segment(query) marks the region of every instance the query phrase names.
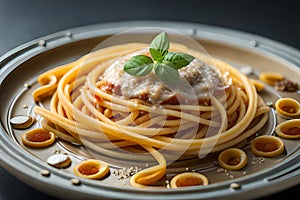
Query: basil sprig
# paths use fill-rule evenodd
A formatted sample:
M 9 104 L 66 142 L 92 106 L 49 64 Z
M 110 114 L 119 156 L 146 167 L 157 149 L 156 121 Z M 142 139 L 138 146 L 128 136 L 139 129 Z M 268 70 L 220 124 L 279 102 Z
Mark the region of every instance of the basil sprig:
M 169 83 L 178 83 L 180 78 L 179 77 L 178 69 L 182 68 L 186 66 L 193 61 L 194 57 L 188 54 L 181 52 L 168 52 L 170 44 L 167 34 L 164 31 L 154 38 L 150 45 L 149 52 L 150 50 L 151 57 L 144 55 L 138 55 L 134 56 L 125 63 L 124 67 L 124 71 L 129 74 L 133 76 L 144 76 L 148 74 L 153 70 L 156 76 L 162 81 Z

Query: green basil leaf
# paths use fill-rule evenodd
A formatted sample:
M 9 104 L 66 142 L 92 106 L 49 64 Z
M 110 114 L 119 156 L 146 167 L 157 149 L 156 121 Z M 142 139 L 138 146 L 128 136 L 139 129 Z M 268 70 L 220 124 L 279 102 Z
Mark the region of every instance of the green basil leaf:
M 161 62 L 164 58 L 162 54 L 157 50 L 152 48 L 149 49 L 151 55 L 153 59 L 154 60 L 158 62 Z
M 124 67 L 124 71 L 129 74 L 133 76 L 144 76 L 148 74 L 152 71 L 153 67 L 153 61 L 150 57 L 143 55 L 136 55 L 138 56 L 134 56 L 125 63 Z
M 164 57 L 168 52 L 170 44 L 167 34 L 164 32 L 162 32 L 153 39 L 150 45 L 150 50 L 151 56 L 152 56 L 154 60 L 158 61 L 157 58 L 157 52 L 161 53 L 159 57 Z M 151 49 L 154 49 L 158 51 L 153 54 L 151 53 Z
M 168 54 L 164 57 L 164 61 L 167 61 L 172 63 L 176 68 L 177 69 L 179 69 L 186 66 L 191 62 L 193 61 L 194 57 L 188 54 L 180 52 L 168 52 Z
M 155 75 L 161 80 L 167 83 L 171 83 L 174 84 L 178 83 L 180 78 L 179 79 L 179 74 L 177 70 L 169 66 L 162 63 L 157 63 L 154 70 L 155 70 Z

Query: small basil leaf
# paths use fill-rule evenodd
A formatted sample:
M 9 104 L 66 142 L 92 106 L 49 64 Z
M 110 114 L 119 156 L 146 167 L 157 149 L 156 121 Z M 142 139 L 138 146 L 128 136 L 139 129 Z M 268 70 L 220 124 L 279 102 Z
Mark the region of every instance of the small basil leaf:
M 161 62 L 163 59 L 164 58 L 162 54 L 158 50 L 151 48 L 149 50 L 151 55 L 153 59 L 154 60 L 158 62 Z
M 193 61 L 194 57 L 188 54 L 180 52 L 168 52 L 168 53 L 164 58 L 165 61 L 168 61 L 172 63 L 176 68 L 177 69 L 179 69 L 188 65 L 189 63 Z
M 180 78 L 179 79 L 179 74 L 177 70 L 169 66 L 162 63 L 157 63 L 155 67 L 155 75 L 161 80 L 167 83 L 171 83 L 174 84 L 178 83 Z
M 164 32 L 162 32 L 153 39 L 150 45 L 150 49 L 154 49 L 158 51 L 163 58 L 168 52 L 170 44 L 167 34 Z M 151 52 L 150 50 L 151 55 L 153 56 Z
M 178 70 L 178 68 L 170 61 L 168 61 L 164 59 L 162 62 L 162 63 L 171 67 L 176 70 Z
M 134 56 L 125 63 L 124 67 L 124 71 L 129 74 L 133 76 L 144 76 L 148 74 L 152 71 L 153 67 L 153 62 L 151 58 L 147 56 L 143 55 L 136 55 L 138 56 Z

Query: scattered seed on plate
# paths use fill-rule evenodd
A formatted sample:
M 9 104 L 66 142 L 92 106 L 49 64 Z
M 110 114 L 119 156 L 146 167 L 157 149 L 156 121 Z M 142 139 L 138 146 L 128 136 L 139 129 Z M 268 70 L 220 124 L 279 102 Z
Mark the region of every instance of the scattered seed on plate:
M 221 173 L 225 172 L 225 169 L 224 168 L 220 168 L 216 171 L 219 173 Z
M 132 167 L 128 168 L 124 167 L 121 169 L 115 170 L 114 169 L 113 174 L 118 177 L 119 180 L 124 179 L 125 179 L 132 176 L 141 170 L 141 168 L 139 168 L 136 166 L 134 167 Z
M 166 187 L 169 188 L 170 188 L 170 182 L 171 181 L 167 180 L 165 182 Z
M 25 88 L 30 89 L 31 87 L 32 86 L 28 83 L 25 83 L 24 86 Z
M 24 109 L 27 109 L 28 107 L 29 106 L 25 104 L 21 107 Z
M 240 189 L 241 187 L 241 185 L 237 183 L 231 183 L 230 186 L 230 188 L 235 189 Z
M 47 170 L 42 170 L 40 171 L 41 175 L 46 177 L 50 176 L 51 173 Z
M 82 182 L 78 179 L 73 178 L 72 180 L 71 178 L 71 183 L 74 185 L 80 185 L 81 183 Z
M 46 46 L 46 41 L 44 40 L 39 40 L 38 45 L 41 46 Z

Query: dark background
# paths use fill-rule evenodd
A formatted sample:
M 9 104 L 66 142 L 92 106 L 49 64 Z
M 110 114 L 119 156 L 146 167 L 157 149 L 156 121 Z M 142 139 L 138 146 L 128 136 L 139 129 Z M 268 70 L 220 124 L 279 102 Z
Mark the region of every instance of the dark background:
M 149 0 L 109 0 L 105 1 L 101 0 L 33 0 L 0 0 L 0 55 L 15 47 L 29 41 L 55 32 L 79 26 L 107 22 L 133 20 L 161 20 L 199 23 L 220 26 L 257 34 L 290 45 L 300 50 L 300 2 L 295 0 L 275 1 L 269 1 L 217 0 Z M 5 199 L 53 199 L 35 190 L 8 174 L 4 169 L 0 168 L 0 200 Z M 298 186 L 265 198 L 266 199 L 293 199 L 299 196 L 300 186 Z

